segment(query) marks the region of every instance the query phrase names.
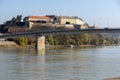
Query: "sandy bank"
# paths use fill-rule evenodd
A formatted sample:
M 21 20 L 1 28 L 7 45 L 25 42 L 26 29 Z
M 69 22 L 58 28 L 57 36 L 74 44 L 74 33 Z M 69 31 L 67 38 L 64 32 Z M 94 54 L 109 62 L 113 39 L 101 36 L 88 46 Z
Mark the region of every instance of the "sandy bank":
M 103 80 L 120 80 L 120 77 L 116 77 L 118 78 L 109 78 Z
M 0 47 L 19 47 L 19 45 L 13 41 L 0 41 Z

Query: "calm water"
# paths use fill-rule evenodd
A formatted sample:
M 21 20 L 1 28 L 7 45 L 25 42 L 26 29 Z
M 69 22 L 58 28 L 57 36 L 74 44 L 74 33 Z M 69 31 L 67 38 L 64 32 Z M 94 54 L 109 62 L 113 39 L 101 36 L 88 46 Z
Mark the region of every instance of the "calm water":
M 105 47 L 92 48 L 76 49 L 72 49 L 68 48 L 64 49 L 47 49 L 45 55 L 39 54 L 38 54 L 33 50 L 35 49 L 20 49 L 0 48 L 0 80 L 101 80 L 105 78 L 114 77 L 120 77 L 120 46 L 109 46 Z

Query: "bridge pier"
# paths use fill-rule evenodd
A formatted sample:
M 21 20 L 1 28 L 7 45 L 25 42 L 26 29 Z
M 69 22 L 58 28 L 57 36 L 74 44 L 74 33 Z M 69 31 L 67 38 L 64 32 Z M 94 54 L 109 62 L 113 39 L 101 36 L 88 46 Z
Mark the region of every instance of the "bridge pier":
M 38 53 L 44 54 L 45 52 L 45 36 L 40 36 L 36 35 L 36 43 L 35 48 Z

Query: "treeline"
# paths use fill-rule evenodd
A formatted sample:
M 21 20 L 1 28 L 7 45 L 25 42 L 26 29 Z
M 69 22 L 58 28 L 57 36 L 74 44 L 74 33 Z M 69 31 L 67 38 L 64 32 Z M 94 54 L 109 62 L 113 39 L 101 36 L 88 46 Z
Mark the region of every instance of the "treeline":
M 100 34 L 80 34 L 78 35 L 61 35 L 55 36 L 51 35 L 46 37 L 47 40 L 50 45 L 72 45 L 70 44 L 75 45 L 79 45 L 77 46 L 82 45 L 103 45 L 114 44 L 118 44 L 118 40 L 113 38 L 106 38 L 104 37 Z
M 4 22 L 4 23 L 0 25 L 0 33 L 7 33 L 10 27 L 17 27 L 15 28 L 20 27 L 26 27 L 28 24 L 27 23 L 22 21 L 22 15 L 17 15 L 17 16 L 12 18 L 12 19 L 9 20 Z
M 19 26 L 17 27 L 21 26 L 25 26 L 25 22 L 22 22 L 22 15 L 17 15 L 17 17 L 13 17 L 12 19 L 5 22 L 4 25 L 7 26 Z
M 74 45 L 78 46 L 83 45 L 97 45 L 95 46 L 103 45 L 118 44 L 118 39 L 116 39 L 108 37 L 106 38 L 104 37 L 100 34 L 81 34 L 77 35 L 60 35 L 54 36 L 52 35 L 46 36 L 46 42 L 45 40 L 46 44 L 47 44 L 55 46 L 58 45 Z M 35 40 L 36 41 L 34 37 L 19 37 L 21 38 L 10 39 L 8 40 L 12 40 L 19 44 L 21 46 L 25 46 L 35 44 Z

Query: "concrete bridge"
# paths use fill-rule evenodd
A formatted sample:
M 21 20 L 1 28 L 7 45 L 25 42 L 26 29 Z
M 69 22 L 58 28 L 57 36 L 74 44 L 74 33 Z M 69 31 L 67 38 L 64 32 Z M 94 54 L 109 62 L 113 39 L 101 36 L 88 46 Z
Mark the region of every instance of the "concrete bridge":
M 1 35 L 0 34 L 0 38 L 10 38 L 24 36 L 36 36 L 36 43 L 35 47 L 37 51 L 45 50 L 45 36 L 50 35 L 61 35 L 70 34 L 74 34 L 89 33 L 120 33 L 120 28 L 115 28 L 111 29 L 89 29 L 75 30 L 51 30 L 37 31 L 28 32 L 14 33 L 9 33 Z

